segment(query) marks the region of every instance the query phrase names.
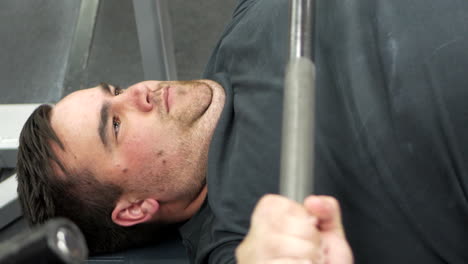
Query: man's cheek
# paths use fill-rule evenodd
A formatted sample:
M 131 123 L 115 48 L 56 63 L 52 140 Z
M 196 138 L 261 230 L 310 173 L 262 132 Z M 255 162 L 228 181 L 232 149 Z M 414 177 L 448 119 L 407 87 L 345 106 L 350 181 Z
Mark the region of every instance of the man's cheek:
M 151 158 L 151 156 L 152 152 L 148 145 L 143 142 L 139 141 L 128 141 L 130 142 L 126 142 L 122 147 L 122 150 L 126 160 L 130 163 L 133 164 L 146 162 L 144 161 Z

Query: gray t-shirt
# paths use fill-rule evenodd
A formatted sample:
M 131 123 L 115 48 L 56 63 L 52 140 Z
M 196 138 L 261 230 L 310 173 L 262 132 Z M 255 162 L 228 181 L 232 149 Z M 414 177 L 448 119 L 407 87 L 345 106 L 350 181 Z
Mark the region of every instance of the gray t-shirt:
M 414 0 L 325 0 L 316 2 L 314 46 L 317 75 L 315 193 L 337 196 L 342 208 L 344 225 L 357 263 L 468 263 L 468 170 L 466 164 L 468 160 L 468 52 L 468 1 Z M 209 62 L 205 76 L 221 83 L 226 88 L 227 100 L 210 149 L 208 171 L 208 198 L 201 211 L 181 228 L 181 233 L 194 263 L 233 263 L 235 249 L 248 230 L 250 213 L 261 194 L 278 191 L 283 78 L 288 50 L 288 0 L 257 0 L 241 2 Z
M 345 227 L 357 263 L 468 263 L 468 103 L 468 26 L 468 1 L 407 0 L 327 0 L 318 2 L 316 25 L 317 99 L 317 192 L 335 195 L 341 202 Z

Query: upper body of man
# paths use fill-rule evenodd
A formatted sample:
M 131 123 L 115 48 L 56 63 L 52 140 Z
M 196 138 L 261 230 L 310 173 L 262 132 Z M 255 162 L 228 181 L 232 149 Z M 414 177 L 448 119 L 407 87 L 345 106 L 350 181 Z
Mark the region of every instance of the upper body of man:
M 209 62 L 205 77 L 218 83 L 206 81 L 191 83 L 147 83 L 145 92 L 138 91 L 142 85 L 132 86 L 122 94 L 110 88 L 115 97 L 103 93 L 101 88 L 75 93 L 85 98 L 70 108 L 66 107 L 74 97 L 65 99 L 52 110 L 50 122 L 59 139 L 40 134 L 55 147 L 30 164 L 40 164 L 45 160 L 66 160 L 50 168 L 56 178 L 68 184 L 47 186 L 49 177 L 39 176 L 21 181 L 20 175 L 42 175 L 35 166 L 18 172 L 21 186 L 32 185 L 19 193 L 32 193 L 22 199 L 25 206 L 36 200 L 29 213 L 37 221 L 55 215 L 58 209 L 71 212 L 97 206 L 81 215 L 86 225 L 98 219 L 108 219 L 99 227 L 90 228 L 103 235 L 96 238 L 131 237 L 139 223 L 150 221 L 167 222 L 188 220 L 180 230 L 194 263 L 235 263 L 235 250 L 248 231 L 250 215 L 257 200 L 265 193 L 277 192 L 283 79 L 287 53 L 288 27 L 288 0 L 248 0 L 240 2 Z M 315 37 L 315 60 L 317 68 L 317 107 L 316 192 L 336 196 L 342 204 L 345 228 L 357 262 L 382 263 L 464 263 L 468 258 L 464 249 L 467 231 L 466 178 L 463 147 L 465 142 L 463 105 L 465 81 L 463 70 L 468 62 L 464 52 L 466 30 L 463 23 L 468 4 L 458 1 L 404 1 L 364 0 L 338 1 L 331 0 L 316 2 Z M 112 105 L 120 100 L 131 105 L 123 108 L 133 113 L 130 120 L 113 113 Z M 33 142 L 23 142 L 24 154 L 44 149 Z M 44 126 L 31 121 L 25 133 L 31 133 Z M 84 203 L 75 201 L 83 192 L 103 195 L 87 195 Z M 61 200 L 64 192 L 74 193 L 73 199 Z M 133 133 L 127 134 L 125 124 L 130 121 Z M 84 147 L 87 139 L 91 149 L 101 147 L 98 152 Z M 197 97 L 210 91 L 209 100 Z M 112 148 L 125 150 L 125 154 L 114 153 Z M 159 95 L 166 85 L 173 87 Z M 143 118 L 150 117 L 152 121 L 143 124 Z M 130 227 L 108 231 L 121 225 Z M 48 193 L 56 199 L 48 199 L 43 193 Z M 43 108 L 42 117 L 50 117 Z M 108 130 L 106 138 L 100 127 Z M 104 107 L 106 100 L 110 102 L 110 107 Z M 61 132 L 67 124 L 71 128 Z M 40 206 L 48 208 L 44 214 Z M 205 174 L 208 188 L 204 184 Z
M 140 236 L 153 236 L 148 230 L 157 225 L 140 225 L 147 222 L 163 224 L 186 221 L 199 210 L 199 215 L 209 210 L 223 210 L 225 202 L 220 200 L 219 206 L 208 201 L 212 196 L 215 200 L 227 188 L 235 191 L 244 186 L 254 193 L 248 195 L 226 192 L 221 196 L 228 202 L 235 198 L 237 218 L 230 212 L 216 212 L 216 217 L 210 212 L 206 221 L 216 218 L 210 232 L 222 231 L 227 218 L 237 221 L 233 226 L 238 229 L 234 237 L 206 240 L 210 248 L 213 244 L 222 245 L 222 257 L 234 261 L 234 250 L 247 232 L 250 216 L 256 202 L 264 193 L 276 191 L 277 181 L 274 176 L 278 167 L 276 160 L 279 155 L 279 144 L 269 144 L 278 141 L 281 107 L 282 83 L 287 41 L 287 21 L 277 30 L 270 30 L 280 15 L 286 21 L 288 1 L 241 1 L 234 14 L 233 23 L 227 28 L 223 40 L 230 37 L 229 31 L 251 34 L 232 48 L 247 51 L 240 57 L 235 51 L 219 62 L 234 66 L 227 71 L 217 71 L 210 78 L 216 81 L 168 82 L 148 81 L 133 85 L 124 91 L 115 85 L 102 84 L 93 88 L 76 92 L 64 98 L 55 106 L 42 106 L 34 112 L 23 129 L 19 151 L 18 174 L 20 199 L 26 215 L 34 223 L 39 223 L 51 217 L 65 215 L 77 222 L 84 232 L 92 252 L 116 250 L 138 241 Z M 200 247 L 195 251 L 189 250 L 197 263 L 206 257 L 216 259 L 216 254 Z M 255 39 L 272 45 L 262 53 L 249 53 L 248 48 L 257 44 L 247 42 Z M 216 129 L 218 135 L 232 135 L 241 148 L 220 137 L 211 138 L 222 111 L 222 116 Z M 251 157 L 250 164 L 238 160 L 232 163 L 232 153 L 240 153 L 250 146 L 244 157 Z M 218 159 L 223 155 L 229 159 L 224 162 L 210 161 L 214 168 L 207 168 L 207 159 L 210 142 L 213 148 L 209 151 L 212 158 Z M 227 171 L 224 165 L 244 167 L 249 175 L 243 175 L 242 171 Z M 259 181 L 252 182 L 255 178 L 264 179 L 269 173 L 273 173 L 262 185 L 268 188 L 257 188 Z M 254 142 L 272 148 L 257 153 Z M 255 16 L 263 17 L 265 25 L 259 28 L 255 23 Z M 221 175 L 209 175 L 219 165 Z M 242 175 L 241 182 L 232 182 L 235 175 Z M 205 230 L 210 226 L 203 224 L 193 230 Z M 258 32 L 245 30 L 244 23 L 251 29 L 258 28 Z M 206 200 L 207 191 L 206 180 L 211 191 Z M 189 224 L 185 224 L 183 229 L 187 231 Z M 231 128 L 232 117 L 236 120 Z M 253 169 L 254 164 L 263 164 Z M 264 159 L 266 153 L 273 154 Z M 228 42 L 236 41 L 234 36 Z M 209 63 L 216 69 L 216 63 Z M 280 50 L 275 56 L 269 55 Z M 264 115 L 265 111 L 273 115 Z

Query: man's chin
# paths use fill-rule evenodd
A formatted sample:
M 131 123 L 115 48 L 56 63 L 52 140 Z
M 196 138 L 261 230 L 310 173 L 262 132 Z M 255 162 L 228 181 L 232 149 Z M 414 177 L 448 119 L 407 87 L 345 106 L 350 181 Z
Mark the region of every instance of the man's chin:
M 197 83 L 196 93 L 199 108 L 199 112 L 198 116 L 201 117 L 205 115 L 209 110 L 212 105 L 213 101 L 214 91 L 218 88 L 217 86 L 218 84 L 212 81 L 206 80 L 198 80 Z
M 200 119 L 204 119 L 210 124 L 215 125 L 219 118 L 224 107 L 225 99 L 225 92 L 223 87 L 218 83 L 214 81 L 210 80 L 199 80 L 209 87 L 211 92 L 210 97 L 209 103 L 205 110 L 202 114 Z
M 225 96 L 223 87 L 218 83 L 214 81 L 206 79 L 202 79 L 204 80 L 198 80 L 198 82 L 205 84 L 210 90 L 211 91 L 209 101 L 209 103 L 207 107 L 207 110 L 212 107 L 212 106 L 221 102 L 224 103 L 224 96 Z
M 197 80 L 197 82 L 200 82 L 206 84 L 211 89 L 214 94 L 218 93 L 216 92 L 224 91 L 223 87 L 219 83 L 212 80 L 207 79 L 203 79 L 201 80 Z
M 210 122 L 211 118 L 217 120 L 218 118 L 224 102 L 224 89 L 216 82 L 209 80 L 197 80 L 186 82 L 184 86 L 188 88 L 188 90 L 179 90 L 179 96 L 175 96 L 173 107 L 171 110 L 171 115 L 183 123 L 191 126 L 201 122 L 202 123 Z
M 206 115 L 212 105 L 213 93 L 210 83 L 205 82 L 201 81 L 192 81 L 186 83 L 185 87 L 179 87 L 179 90 L 176 92 L 174 88 L 172 92 L 178 94 L 174 96 L 173 103 L 170 110 L 170 114 L 175 118 L 183 123 L 190 125 L 195 123 Z

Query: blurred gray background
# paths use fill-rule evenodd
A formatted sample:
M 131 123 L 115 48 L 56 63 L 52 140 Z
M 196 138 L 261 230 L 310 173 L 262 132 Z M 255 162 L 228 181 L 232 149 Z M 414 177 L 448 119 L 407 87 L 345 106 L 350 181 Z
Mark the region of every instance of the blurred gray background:
M 133 0 L 82 0 L 88 3 L 98 2 L 94 29 L 89 44 L 87 64 L 80 68 L 79 78 L 70 78 L 68 68 L 71 56 L 70 51 L 76 43 L 75 30 L 80 12 L 80 1 L 76 0 L 1 0 L 0 8 L 0 103 L 33 103 L 54 102 L 73 90 L 97 85 L 101 80 L 124 87 L 144 79 L 142 59 L 137 30 Z M 173 48 L 178 78 L 183 80 L 199 78 L 213 48 L 232 14 L 237 0 L 166 0 L 164 13 L 168 16 L 172 29 Z

